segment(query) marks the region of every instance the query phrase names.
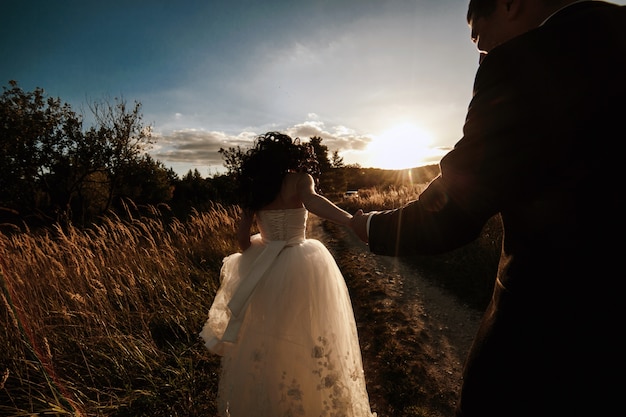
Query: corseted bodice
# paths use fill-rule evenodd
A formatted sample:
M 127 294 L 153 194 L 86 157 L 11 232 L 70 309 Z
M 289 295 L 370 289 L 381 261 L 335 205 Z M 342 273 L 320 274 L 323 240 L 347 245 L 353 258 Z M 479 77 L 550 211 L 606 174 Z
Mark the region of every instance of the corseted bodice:
M 257 223 L 261 236 L 264 241 L 287 241 L 292 244 L 302 242 L 305 238 L 306 223 L 308 216 L 308 211 L 304 208 L 297 208 L 293 209 L 260 210 L 256 213 L 257 217 Z

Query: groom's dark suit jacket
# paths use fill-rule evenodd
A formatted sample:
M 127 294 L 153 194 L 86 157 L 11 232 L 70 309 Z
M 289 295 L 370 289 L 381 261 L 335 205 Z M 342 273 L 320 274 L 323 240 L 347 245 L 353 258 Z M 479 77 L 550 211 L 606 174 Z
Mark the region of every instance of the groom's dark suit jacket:
M 550 18 L 545 24 L 492 50 L 478 69 L 462 138 L 440 163 L 441 173 L 416 200 L 404 207 L 372 216 L 368 241 L 372 252 L 384 255 L 434 254 L 457 248 L 476 238 L 488 219 L 499 214 L 503 223 L 504 235 L 501 259 L 492 300 L 486 312 L 466 364 L 458 416 L 593 416 L 622 415 L 626 352 L 623 340 L 625 300 L 620 286 L 626 275 L 624 271 L 624 192 L 626 184 L 623 148 L 626 137 L 626 7 L 595 1 L 573 4 Z

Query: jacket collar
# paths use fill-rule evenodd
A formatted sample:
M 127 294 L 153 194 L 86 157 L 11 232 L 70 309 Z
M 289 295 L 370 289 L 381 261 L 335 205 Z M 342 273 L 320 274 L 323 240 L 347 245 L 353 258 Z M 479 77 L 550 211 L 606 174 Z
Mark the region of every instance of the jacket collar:
M 588 0 L 578 0 L 567 5 L 559 9 L 545 19 L 539 26 L 542 26 L 549 22 L 552 23 L 552 21 L 560 19 L 573 13 L 579 12 L 593 7 L 603 6 L 607 6 L 611 4 L 602 1 Z

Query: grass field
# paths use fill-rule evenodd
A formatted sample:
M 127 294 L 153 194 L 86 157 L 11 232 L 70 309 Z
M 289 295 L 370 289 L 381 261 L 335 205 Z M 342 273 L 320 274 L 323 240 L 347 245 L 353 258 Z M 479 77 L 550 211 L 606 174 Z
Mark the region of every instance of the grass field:
M 220 359 L 207 351 L 197 337 L 219 282 L 219 270 L 224 256 L 235 251 L 234 223 L 239 214 L 239 208 L 216 205 L 205 212 L 195 212 L 185 223 L 170 217 L 167 207 L 128 207 L 124 216 L 110 216 L 91 229 L 57 228 L 27 233 L 0 234 L 0 298 L 0 415 L 13 416 L 50 415 L 98 416 L 215 416 L 215 396 Z M 441 271 L 441 275 L 461 270 L 468 274 L 468 264 L 492 269 L 494 247 L 499 245 L 496 224 L 474 245 L 421 266 Z M 339 202 L 348 210 L 394 207 L 414 198 L 420 187 L 398 189 L 382 194 L 374 190 L 360 190 L 360 196 Z M 457 281 L 446 284 L 463 296 L 467 292 Z M 478 306 L 485 300 L 473 300 Z

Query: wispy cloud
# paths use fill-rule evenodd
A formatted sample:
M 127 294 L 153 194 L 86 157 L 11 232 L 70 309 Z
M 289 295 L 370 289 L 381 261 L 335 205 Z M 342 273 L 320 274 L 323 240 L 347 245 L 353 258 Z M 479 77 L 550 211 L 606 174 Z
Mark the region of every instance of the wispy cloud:
M 158 159 L 173 162 L 187 162 L 193 165 L 221 166 L 223 161 L 219 152 L 220 148 L 226 148 L 240 146 L 244 148 L 250 146 L 255 136 L 253 133 L 245 132 L 235 136 L 225 134 L 224 132 L 206 131 L 194 129 L 182 129 L 171 133 L 167 135 L 155 134 L 156 143 L 150 154 Z
M 200 166 L 219 171 L 223 169 L 223 160 L 219 150 L 223 148 L 240 147 L 245 149 L 252 145 L 254 140 L 257 136 L 273 129 L 254 131 L 250 130 L 234 135 L 219 131 L 207 131 L 199 129 L 180 129 L 164 134 L 158 132 L 154 133 L 155 144 L 150 154 L 158 160 L 173 164 L 180 163 L 186 163 L 196 166 Z M 328 129 L 323 122 L 316 119 L 316 115 L 310 114 L 308 120 L 284 129 L 280 131 L 294 138 L 299 138 L 306 143 L 311 137 L 321 137 L 323 145 L 327 146 L 330 153 L 337 152 L 348 155 L 352 152 L 363 152 L 372 140 L 372 136 L 360 135 L 355 131 L 344 126 L 334 126 Z

